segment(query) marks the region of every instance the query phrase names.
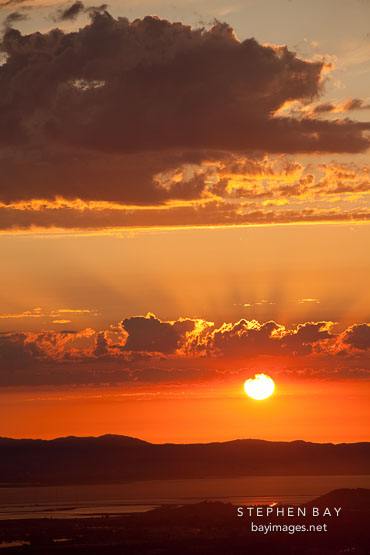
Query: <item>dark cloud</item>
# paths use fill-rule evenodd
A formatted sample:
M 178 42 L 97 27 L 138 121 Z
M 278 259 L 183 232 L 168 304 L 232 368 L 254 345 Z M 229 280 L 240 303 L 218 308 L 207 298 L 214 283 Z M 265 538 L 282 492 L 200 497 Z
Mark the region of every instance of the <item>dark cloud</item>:
M 3 23 L 5 27 L 10 27 L 15 23 L 26 20 L 28 19 L 28 15 L 20 11 L 16 11 L 11 13 L 5 18 Z
M 105 356 L 109 354 L 107 341 L 105 337 L 105 333 L 103 332 L 99 332 L 96 337 L 95 342 L 95 347 L 93 353 L 93 355 L 99 358 Z
M 95 6 L 90 6 L 86 8 L 86 11 L 90 16 L 95 17 L 93 16 L 97 13 L 102 13 L 106 12 L 109 6 L 110 5 L 105 3 Z
M 201 179 L 192 180 L 188 183 L 173 183 L 166 188 L 153 177 L 166 170 L 173 170 L 185 163 L 199 164 L 206 153 L 172 151 L 168 152 L 147 152 L 123 155 L 109 154 L 100 155 L 94 152 L 82 151 L 71 151 L 64 147 L 55 151 L 49 146 L 29 151 L 23 151 L 20 159 L 18 148 L 8 149 L 2 153 L 0 147 L 0 163 L 2 170 L 2 180 L 0 184 L 0 200 L 7 202 L 25 200 L 36 198 L 53 200 L 57 195 L 66 199 L 103 200 L 139 205 L 144 204 L 154 205 L 163 203 L 167 200 L 201 196 L 202 190 Z M 5 187 L 5 183 L 12 183 L 12 187 Z
M 309 354 L 313 352 L 314 347 L 316 343 L 335 338 L 335 336 L 331 331 L 331 326 L 326 322 L 314 322 L 316 323 L 309 322 L 297 326 L 296 330 L 287 334 L 282 338 L 281 343 L 284 350 L 288 350 L 291 354 L 298 355 Z
M 330 102 L 324 102 L 326 103 L 321 103 L 317 105 L 313 108 L 312 113 L 326 113 L 335 111 L 336 105 Z
M 349 98 L 340 104 L 335 104 L 331 102 L 319 103 L 312 109 L 311 113 L 314 114 L 337 112 L 347 112 L 359 110 L 370 110 L 370 103 L 364 99 L 354 98 Z
M 0 230 L 54 229 L 92 229 L 169 226 L 263 225 L 302 222 L 333 222 L 366 221 L 370 215 L 364 196 L 348 197 L 348 194 L 367 193 L 370 189 L 369 165 L 363 164 L 330 162 L 313 167 L 281 156 L 273 157 L 257 155 L 248 157 L 201 151 L 200 157 L 195 153 L 172 152 L 170 156 L 148 153 L 109 157 L 104 165 L 95 165 L 86 155 L 83 167 L 64 157 L 54 158 L 53 165 L 55 171 L 54 182 L 62 187 L 65 181 L 74 186 L 75 196 L 80 197 L 88 184 L 100 179 L 105 182 L 105 202 L 100 202 L 98 194 L 88 202 L 72 198 L 32 202 L 32 193 L 24 176 L 27 170 L 21 164 L 11 173 L 12 183 L 20 196 L 17 203 L 0 203 Z M 40 177 L 38 186 L 44 197 L 50 194 L 48 175 L 50 168 L 40 155 L 38 162 Z M 131 185 L 125 192 L 126 204 L 115 202 L 116 192 L 120 186 L 119 171 Z M 2 175 L 6 176 L 9 168 L 8 159 L 3 158 Z M 4 195 L 13 195 L 13 189 L 4 190 Z M 317 201 L 326 202 L 317 208 Z M 207 159 L 207 163 L 200 163 L 203 157 Z M 172 167 L 166 170 L 166 162 Z M 153 171 L 157 177 L 152 181 Z M 29 160 L 25 157 L 24 166 Z M 121 168 L 123 159 L 126 165 Z M 146 206 L 150 199 L 152 205 Z
M 122 327 L 128 334 L 127 340 L 123 350 L 130 351 L 142 351 L 157 352 L 165 354 L 169 354 L 175 352 L 181 345 L 184 340 L 185 333 L 193 330 L 195 323 L 191 320 L 181 320 L 174 322 L 162 322 L 151 314 L 145 317 L 138 316 L 122 320 Z
M 124 319 L 121 324 L 99 332 L 88 329 L 78 332 L 43 331 L 38 333 L 0 333 L 0 386 L 30 385 L 105 384 L 124 383 L 130 385 L 143 383 L 176 382 L 181 383 L 203 379 L 224 379 L 227 374 L 232 375 L 236 373 L 235 362 L 248 360 L 249 366 L 263 357 L 270 363 L 276 360 L 283 371 L 301 376 L 334 376 L 338 378 L 367 378 L 369 369 L 367 351 L 370 347 L 369 324 L 354 324 L 341 333 L 334 333 L 332 322 L 306 322 L 290 329 L 273 321 L 262 323 L 243 319 L 234 323 L 225 323 L 220 326 L 201 320 L 182 318 L 175 321 L 163 321 L 149 313 L 146 317 L 138 316 Z
M 256 322 L 250 322 L 245 320 L 241 320 L 234 324 L 225 324 L 221 328 L 206 334 L 204 338 L 200 343 L 196 340 L 198 350 L 202 351 L 205 347 L 208 354 L 212 356 L 216 355 L 234 358 L 238 358 L 241 356 L 249 356 L 268 352 L 270 354 L 274 353 L 277 354 L 280 350 L 278 342 L 271 338 L 271 333 L 279 331 L 279 326 L 274 322 L 270 322 L 260 325 Z
M 330 325 L 326 322 L 300 324 L 295 330 L 288 330 L 272 321 L 263 324 L 253 321 L 251 322 L 243 319 L 234 324 L 224 324 L 221 328 L 207 332 L 200 342 L 196 337 L 193 343 L 196 351 L 201 352 L 205 349 L 209 356 L 221 356 L 229 358 L 238 358 L 242 356 L 275 355 L 282 355 L 287 354 L 291 356 L 312 354 L 317 343 L 329 339 L 334 339 L 335 335 L 330 332 Z
M 79 0 L 65 8 L 59 9 L 54 17 L 54 21 L 74 21 L 80 15 L 86 11 L 84 4 Z
M 26 334 L 19 333 L 19 334 L 14 333 L 12 334 L 0 335 L 0 368 L 5 371 L 15 370 L 30 366 L 34 366 L 36 361 L 43 354 L 35 342 L 29 342 Z
M 370 348 L 370 324 L 366 323 L 361 324 L 357 324 L 350 327 L 343 335 L 343 340 L 342 338 L 344 344 L 359 350 L 364 351 Z
M 247 151 L 288 152 L 363 152 L 370 144 L 364 133 L 370 124 L 360 122 L 271 116 L 286 102 L 292 100 L 310 101 L 320 95 L 322 88 L 321 74 L 324 63 L 304 61 L 285 48 L 262 45 L 252 38 L 239 43 L 229 25 L 217 23 L 209 30 L 195 29 L 185 25 L 149 17 L 131 22 L 124 18 L 114 19 L 102 6 L 91 10 L 92 23 L 68 34 L 56 28 L 50 32 L 25 35 L 12 28 L 5 32 L 1 46 L 7 62 L 0 67 L 0 152 L 2 172 L 0 199 L 6 202 L 33 198 L 76 198 L 152 204 L 171 198 L 193 198 L 202 194 L 203 185 L 199 176 L 167 189 L 156 180 L 156 174 L 176 167 L 175 159 L 195 163 L 221 152 Z M 68 8 L 70 16 L 81 11 L 84 5 L 77 2 Z
M 96 6 L 92 6 L 86 7 L 82 1 L 78 0 L 70 5 L 66 7 L 58 9 L 57 11 L 51 18 L 54 22 L 75 21 L 81 14 L 85 13 L 93 18 L 97 14 L 106 12 L 109 4 L 103 4 Z

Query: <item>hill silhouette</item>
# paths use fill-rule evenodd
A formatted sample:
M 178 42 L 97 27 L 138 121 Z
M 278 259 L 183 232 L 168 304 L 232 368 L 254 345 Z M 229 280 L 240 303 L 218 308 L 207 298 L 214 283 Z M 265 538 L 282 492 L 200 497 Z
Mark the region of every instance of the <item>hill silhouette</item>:
M 138 480 L 241 476 L 246 475 L 354 475 L 367 474 L 370 467 L 370 443 L 336 444 L 322 444 L 300 441 L 278 442 L 250 439 L 238 440 L 221 443 L 191 444 L 152 444 L 132 437 L 113 435 L 105 435 L 100 437 L 68 437 L 49 440 L 18 439 L 0 438 L 0 475 L 2 484 L 88 484 L 121 482 Z

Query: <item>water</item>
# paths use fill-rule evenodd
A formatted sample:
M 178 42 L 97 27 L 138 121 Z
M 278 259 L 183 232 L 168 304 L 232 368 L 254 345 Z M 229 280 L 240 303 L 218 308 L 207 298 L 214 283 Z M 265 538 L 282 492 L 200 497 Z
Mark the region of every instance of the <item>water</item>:
M 0 549 L 2 548 L 17 547 L 25 545 L 30 545 L 30 542 L 26 541 L 18 540 L 14 540 L 16 541 L 8 541 L 10 542 L 2 541 L 0 543 Z
M 302 504 L 335 489 L 342 488 L 370 488 L 370 475 L 364 476 L 260 476 L 228 478 L 214 478 L 141 481 L 124 484 L 100 485 L 5 487 L 0 487 L 0 520 L 31 518 L 81 518 L 89 516 L 100 516 L 104 514 L 118 514 L 147 511 L 164 504 L 184 504 L 200 502 L 204 500 L 230 502 L 236 505 L 268 504 L 275 503 Z

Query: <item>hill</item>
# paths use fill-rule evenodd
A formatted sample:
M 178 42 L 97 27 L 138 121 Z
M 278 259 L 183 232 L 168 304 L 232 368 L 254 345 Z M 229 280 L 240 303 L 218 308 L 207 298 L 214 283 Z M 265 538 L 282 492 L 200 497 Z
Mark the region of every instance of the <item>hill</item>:
M 370 443 L 336 444 L 320 444 L 301 441 L 285 442 L 274 442 L 250 439 L 238 440 L 221 443 L 195 444 L 152 444 L 132 437 L 105 435 L 100 437 L 69 437 L 50 440 L 37 440 L 0 438 L 0 479 L 2 484 L 40 484 L 109 483 L 139 480 L 242 476 L 247 475 L 354 475 L 368 474 L 370 466 Z

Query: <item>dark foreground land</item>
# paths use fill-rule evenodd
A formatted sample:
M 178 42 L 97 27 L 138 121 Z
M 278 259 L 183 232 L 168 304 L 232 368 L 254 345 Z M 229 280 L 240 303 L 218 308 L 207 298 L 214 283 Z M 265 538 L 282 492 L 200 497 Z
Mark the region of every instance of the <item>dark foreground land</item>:
M 237 509 L 234 505 L 212 502 L 181 506 L 168 506 L 145 513 L 84 519 L 49 519 L 0 521 L 0 541 L 25 540 L 31 544 L 1 549 L 1 554 L 47 555 L 51 554 L 132 555 L 202 554 L 223 555 L 257 554 L 292 555 L 366 555 L 370 553 L 370 490 L 360 489 L 356 490 L 336 490 L 305 505 L 309 513 L 313 507 L 343 507 L 339 517 L 265 517 L 261 518 L 237 517 Z M 297 532 L 293 534 L 278 532 L 264 534 L 260 532 L 251 532 L 251 520 L 260 524 L 327 524 L 327 532 Z

